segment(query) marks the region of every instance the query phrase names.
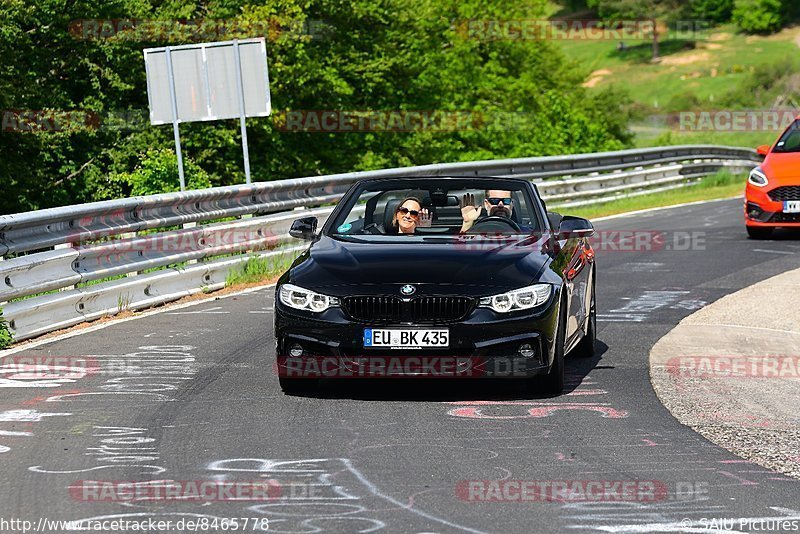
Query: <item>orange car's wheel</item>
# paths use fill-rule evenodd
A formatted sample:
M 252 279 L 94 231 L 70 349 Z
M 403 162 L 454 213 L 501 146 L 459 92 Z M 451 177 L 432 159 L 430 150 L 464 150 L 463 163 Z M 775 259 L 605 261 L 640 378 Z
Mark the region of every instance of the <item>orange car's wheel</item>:
M 773 229 L 769 227 L 756 227 L 748 226 L 746 227 L 748 235 L 751 239 L 767 239 L 772 235 Z

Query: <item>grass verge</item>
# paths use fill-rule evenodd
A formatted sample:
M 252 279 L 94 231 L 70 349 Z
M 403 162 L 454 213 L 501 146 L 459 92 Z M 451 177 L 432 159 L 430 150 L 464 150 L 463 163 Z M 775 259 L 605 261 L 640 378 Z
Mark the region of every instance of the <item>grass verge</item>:
M 286 253 L 275 256 L 266 257 L 262 256 L 253 256 L 239 268 L 231 271 L 226 280 L 226 287 L 245 285 L 268 281 L 278 278 L 287 270 L 298 254 L 296 253 Z
M 747 177 L 732 174 L 726 171 L 722 171 L 702 179 L 698 184 L 683 188 L 657 193 L 622 199 L 601 204 L 561 209 L 554 206 L 554 210 L 565 215 L 572 215 L 590 219 L 644 209 L 660 207 L 705 200 L 713 200 L 732 197 L 743 193 Z

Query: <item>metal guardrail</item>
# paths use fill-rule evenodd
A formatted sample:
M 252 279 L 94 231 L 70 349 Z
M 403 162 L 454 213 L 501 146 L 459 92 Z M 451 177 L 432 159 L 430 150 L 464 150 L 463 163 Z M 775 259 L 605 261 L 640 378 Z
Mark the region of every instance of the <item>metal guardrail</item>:
M 511 176 L 532 179 L 549 205 L 565 208 L 690 185 L 700 178 L 724 168 L 746 171 L 762 160 L 753 150 L 741 148 L 693 145 L 562 156 L 440 164 L 304 178 L 123 199 L 0 216 L 0 270 L 0 303 L 16 340 L 22 340 L 126 310 L 137 310 L 168 302 L 202 291 L 211 291 L 223 287 L 227 276 L 254 255 L 267 258 L 298 253 L 305 247 L 289 241 L 288 230 L 292 221 L 301 215 L 314 215 L 325 220 L 333 208 L 320 206 L 337 202 L 350 185 L 361 179 L 413 176 Z

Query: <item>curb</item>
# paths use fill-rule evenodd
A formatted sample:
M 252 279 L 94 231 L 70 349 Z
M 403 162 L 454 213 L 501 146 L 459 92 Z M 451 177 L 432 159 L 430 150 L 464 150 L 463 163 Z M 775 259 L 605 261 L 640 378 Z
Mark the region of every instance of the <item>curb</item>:
M 649 358 L 651 383 L 660 401 L 680 422 L 696 431 L 712 442 L 752 462 L 800 479 L 800 417 L 797 409 L 800 399 L 800 316 L 796 305 L 800 297 L 800 268 L 776 276 L 726 296 L 687 317 L 652 347 Z

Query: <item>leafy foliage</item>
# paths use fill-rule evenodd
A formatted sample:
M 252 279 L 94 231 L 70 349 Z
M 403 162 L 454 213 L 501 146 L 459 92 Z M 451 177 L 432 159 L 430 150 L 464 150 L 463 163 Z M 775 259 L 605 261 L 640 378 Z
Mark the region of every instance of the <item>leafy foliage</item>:
M 110 179 L 111 184 L 118 184 L 123 195 L 128 196 L 136 196 L 178 191 L 180 183 L 177 158 L 174 151 L 166 149 L 153 149 L 147 151 L 141 158 L 141 162 L 132 172 L 113 175 Z M 197 189 L 211 187 L 211 179 L 205 171 L 192 161 L 184 162 L 184 171 L 187 189 Z
M 784 22 L 785 10 L 781 0 L 736 0 L 733 12 L 733 21 L 744 31 L 750 33 L 771 33 L 779 30 Z
M 9 331 L 7 321 L 3 318 L 2 309 L 0 309 L 0 349 L 3 349 L 7 347 L 11 344 L 13 340 L 11 332 Z
M 247 120 L 253 180 L 261 181 L 383 167 L 489 158 L 585 152 L 623 148 L 632 142 L 624 121 L 625 94 L 616 92 L 590 98 L 580 85 L 587 71 L 564 57 L 557 46 L 548 41 L 476 39 L 462 33 L 462 21 L 544 18 L 548 1 L 458 0 L 227 0 L 220 2 L 121 0 L 97 2 L 86 0 L 4 0 L 0 5 L 0 55 L 13 60 L 0 63 L 0 110 L 84 111 L 91 119 L 72 128 L 23 128 L 16 118 L 0 132 L 1 214 L 175 188 L 178 176 L 170 170 L 171 127 L 149 125 L 142 48 L 237 37 L 266 37 L 275 117 Z M 483 118 L 478 126 L 450 131 L 293 132 L 282 127 L 278 115 L 290 110 L 427 110 L 470 113 Z M 195 186 L 244 183 L 238 121 L 181 124 L 183 159 Z M 156 34 L 133 30 L 92 33 L 86 20 L 159 20 L 180 30 L 179 20 L 224 22 L 231 31 L 225 35 L 178 33 Z
M 734 6 L 734 0 L 691 0 L 689 8 L 689 15 L 694 18 L 709 23 L 724 23 L 730 21 Z

